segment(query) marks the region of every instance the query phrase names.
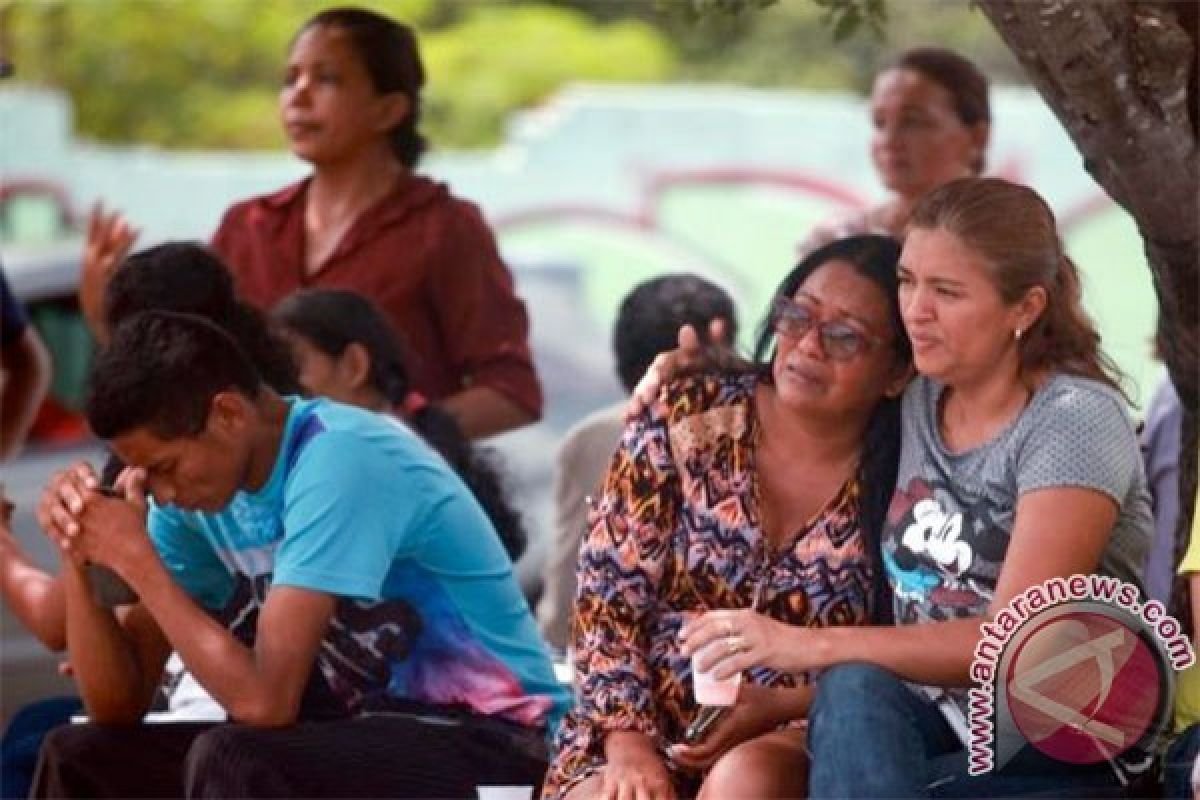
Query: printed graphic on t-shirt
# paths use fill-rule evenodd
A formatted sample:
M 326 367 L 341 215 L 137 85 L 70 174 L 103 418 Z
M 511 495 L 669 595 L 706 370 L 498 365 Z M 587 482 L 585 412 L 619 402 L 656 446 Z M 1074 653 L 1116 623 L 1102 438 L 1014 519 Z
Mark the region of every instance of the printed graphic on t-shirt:
M 435 580 L 414 569 L 389 579 L 403 585 L 411 598 L 369 602 L 341 598 L 317 656 L 317 665 L 323 679 L 350 711 L 358 710 L 390 696 L 436 705 L 461 707 L 483 715 L 497 715 L 532 727 L 543 723 L 553 704 L 548 696 L 528 694 L 509 667 L 479 642 L 444 590 Z M 234 575 L 234 591 L 225 608 L 216 615 L 241 642 L 253 646 L 258 616 L 270 584 L 270 575 L 259 575 L 253 580 L 243 574 Z
M 1008 542 L 1008 534 L 993 522 L 994 516 L 985 497 L 972 507 L 961 508 L 945 488 L 914 477 L 906 487 L 897 489 L 893 496 L 883 543 L 883 559 L 896 599 L 896 617 L 899 622 L 907 623 L 925 619 L 939 620 L 977 615 L 984 612 L 992 596 L 996 579 Z
M 479 714 L 501 716 L 526 725 L 541 724 L 553 705 L 549 696 L 528 694 L 509 667 L 479 642 L 443 587 L 424 571 L 410 565 L 392 570 L 384 589 L 403 587 L 405 598 L 372 603 L 343 600 L 325 643 L 330 652 L 318 661 L 327 680 L 338 694 L 348 698 L 355 707 L 375 691 L 437 705 L 465 707 Z
M 223 608 L 213 614 L 239 642 L 247 646 L 253 646 L 258 622 L 259 611 L 269 589 L 270 575 L 261 575 L 252 579 L 241 573 L 235 573 L 231 577 L 233 587 L 228 601 Z

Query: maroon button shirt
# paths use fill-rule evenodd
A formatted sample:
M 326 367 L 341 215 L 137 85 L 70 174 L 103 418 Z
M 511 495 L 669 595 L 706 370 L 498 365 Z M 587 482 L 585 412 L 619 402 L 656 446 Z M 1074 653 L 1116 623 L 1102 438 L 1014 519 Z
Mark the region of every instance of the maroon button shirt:
M 416 175 L 405 175 L 390 194 L 359 216 L 315 275 L 305 274 L 304 212 L 308 179 L 271 194 L 237 203 L 226 212 L 212 242 L 214 248 L 233 271 L 241 297 L 266 311 L 294 290 L 311 287 L 349 289 L 371 298 L 405 339 L 414 388 L 435 401 L 473 386 L 490 386 L 540 418 L 543 400 L 528 344 L 528 316 L 523 302 L 515 295 L 512 277 L 500 258 L 495 240 L 476 206 L 452 196 L 444 185 Z

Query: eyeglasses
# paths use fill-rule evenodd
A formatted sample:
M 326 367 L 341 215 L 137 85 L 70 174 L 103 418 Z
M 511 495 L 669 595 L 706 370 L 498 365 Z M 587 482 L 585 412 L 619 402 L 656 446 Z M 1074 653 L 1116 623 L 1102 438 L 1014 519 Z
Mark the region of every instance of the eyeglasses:
M 868 352 L 884 340 L 879 337 L 857 329 L 843 320 L 820 321 L 811 309 L 785 296 L 777 296 L 773 304 L 773 328 L 777 334 L 800 340 L 815 327 L 818 333 L 820 344 L 826 355 L 832 359 L 845 362 Z

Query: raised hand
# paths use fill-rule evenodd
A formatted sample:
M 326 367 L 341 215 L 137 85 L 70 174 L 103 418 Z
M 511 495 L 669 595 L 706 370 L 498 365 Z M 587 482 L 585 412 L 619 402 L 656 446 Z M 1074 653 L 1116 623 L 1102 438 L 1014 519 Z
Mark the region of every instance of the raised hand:
M 85 318 L 94 334 L 102 341 L 107 338 L 107 330 L 103 317 L 103 301 L 105 290 L 117 267 L 128 253 L 139 233 L 116 211 L 107 212 L 101 202 L 96 202 L 89 215 L 87 233 L 82 260 L 79 290 L 79 302 Z
M 727 368 L 737 365 L 738 359 L 728 339 L 728 322 L 722 318 L 714 318 L 709 322 L 707 346 L 693 326 L 684 324 L 678 332 L 678 348 L 662 353 L 656 357 L 631 394 L 625 410 L 626 420 L 633 420 L 654 402 L 664 385 L 676 378 L 698 371 Z

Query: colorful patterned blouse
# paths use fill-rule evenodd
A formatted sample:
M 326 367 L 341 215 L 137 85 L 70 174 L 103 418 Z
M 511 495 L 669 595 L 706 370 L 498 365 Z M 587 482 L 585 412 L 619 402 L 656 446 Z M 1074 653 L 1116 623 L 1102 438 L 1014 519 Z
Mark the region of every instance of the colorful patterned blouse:
M 710 610 L 752 607 L 796 626 L 864 624 L 869 620 L 873 565 L 859 528 L 857 481 L 852 480 L 781 549 L 772 549 L 763 530 L 754 458 L 760 429 L 753 402 L 757 376 L 698 377 L 670 386 L 656 404 L 627 429 L 608 472 L 578 560 L 579 589 L 572 641 L 578 704 L 558 728 L 555 759 L 546 777 L 544 797 L 557 798 L 604 765 L 603 738 L 606 731 L 641 731 L 665 746 L 679 742 L 694 713 L 689 660 L 682 656 L 675 637 L 686 615 Z M 763 686 L 790 687 L 811 678 L 755 668 L 744 679 Z M 681 794 L 692 794 L 701 776 L 676 771 L 673 776 Z

